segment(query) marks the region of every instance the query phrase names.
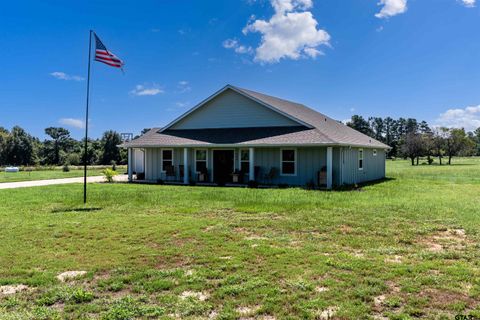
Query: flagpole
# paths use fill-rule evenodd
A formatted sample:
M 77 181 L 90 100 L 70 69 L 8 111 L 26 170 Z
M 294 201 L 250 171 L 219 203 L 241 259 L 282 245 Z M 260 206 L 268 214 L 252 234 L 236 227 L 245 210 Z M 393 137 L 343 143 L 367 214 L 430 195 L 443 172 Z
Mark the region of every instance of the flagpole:
M 91 53 L 92 33 L 94 32 L 90 29 L 89 38 L 89 43 L 88 66 L 87 88 L 86 95 L 86 105 L 85 128 L 85 134 L 84 157 L 84 205 L 87 201 L 87 173 L 88 151 L 88 133 L 89 111 L 89 100 L 90 80 L 91 58 Z

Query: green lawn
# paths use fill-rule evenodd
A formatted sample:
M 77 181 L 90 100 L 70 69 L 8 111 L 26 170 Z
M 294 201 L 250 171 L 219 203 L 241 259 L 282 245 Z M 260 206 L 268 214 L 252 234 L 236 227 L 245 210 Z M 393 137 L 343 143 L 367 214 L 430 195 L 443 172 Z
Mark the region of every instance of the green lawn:
M 453 319 L 458 314 L 480 316 L 480 159 L 455 159 L 452 166 L 410 166 L 407 161 L 388 162 L 388 180 L 352 191 L 321 192 L 296 189 L 278 189 L 274 190 L 115 184 L 94 184 L 89 187 L 88 210 L 83 209 L 81 184 L 9 190 L 0 190 L 0 285 L 25 284 L 28 290 L 0 298 L 0 319 L 135 319 L 209 319 L 257 318 L 262 319 L 341 319 Z M 55 278 L 58 273 L 72 270 L 86 270 L 87 276 L 63 284 Z
M 65 178 L 82 177 L 84 173 L 82 169 L 72 169 L 68 172 L 63 172 L 62 168 L 58 166 L 58 168 L 46 170 L 38 170 L 29 172 L 25 171 L 22 171 L 15 173 L 0 171 L 0 183 L 7 182 L 32 181 L 33 180 L 58 179 Z M 103 169 L 96 168 L 88 169 L 88 176 L 98 176 L 102 175 Z M 126 166 L 117 166 L 117 170 L 121 170 L 119 171 L 122 172 L 122 170 L 126 170 Z

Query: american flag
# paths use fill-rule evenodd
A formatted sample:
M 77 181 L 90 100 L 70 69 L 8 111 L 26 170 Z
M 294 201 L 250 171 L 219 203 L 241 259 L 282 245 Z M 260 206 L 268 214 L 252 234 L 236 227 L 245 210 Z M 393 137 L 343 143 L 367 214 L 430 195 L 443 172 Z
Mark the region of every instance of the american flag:
M 96 46 L 95 55 L 95 60 L 106 64 L 110 66 L 118 68 L 122 68 L 124 64 L 122 60 L 109 51 L 107 49 L 95 33 L 94 34 Z

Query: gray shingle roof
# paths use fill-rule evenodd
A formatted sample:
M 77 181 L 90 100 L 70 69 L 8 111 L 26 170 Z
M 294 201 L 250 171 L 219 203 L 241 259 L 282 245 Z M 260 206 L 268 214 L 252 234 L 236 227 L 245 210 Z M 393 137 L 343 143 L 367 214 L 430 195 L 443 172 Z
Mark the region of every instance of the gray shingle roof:
M 325 115 L 298 103 L 285 100 L 253 91 L 232 86 L 227 86 L 219 92 L 231 89 L 243 95 L 258 101 L 280 112 L 296 119 L 303 123 L 308 124 L 311 128 L 303 126 L 293 127 L 234 128 L 230 129 L 210 129 L 176 130 L 165 129 L 155 128 L 151 130 L 144 135 L 123 145 L 125 147 L 174 146 L 187 146 L 232 145 L 239 144 L 244 146 L 307 145 L 340 145 L 385 148 L 390 147 L 353 129 Z

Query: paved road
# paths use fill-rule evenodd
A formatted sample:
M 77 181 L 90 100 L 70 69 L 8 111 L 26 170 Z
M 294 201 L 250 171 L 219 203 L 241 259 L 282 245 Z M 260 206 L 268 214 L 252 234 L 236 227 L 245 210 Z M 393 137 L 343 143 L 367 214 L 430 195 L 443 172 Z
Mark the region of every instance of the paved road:
M 66 184 L 79 183 L 83 183 L 83 177 L 78 177 L 76 178 L 53 179 L 45 180 L 28 181 L 16 182 L 0 183 L 0 189 L 9 189 L 16 188 L 31 187 L 53 185 Z M 105 178 L 102 176 L 94 176 L 86 178 L 88 183 L 94 183 L 103 182 Z M 115 177 L 115 181 L 128 181 L 128 175 L 119 175 Z

